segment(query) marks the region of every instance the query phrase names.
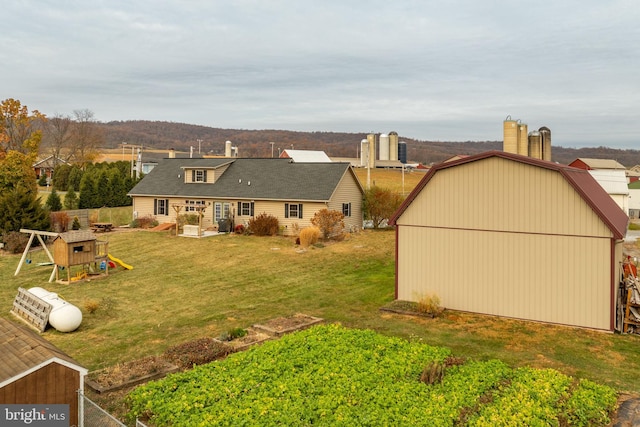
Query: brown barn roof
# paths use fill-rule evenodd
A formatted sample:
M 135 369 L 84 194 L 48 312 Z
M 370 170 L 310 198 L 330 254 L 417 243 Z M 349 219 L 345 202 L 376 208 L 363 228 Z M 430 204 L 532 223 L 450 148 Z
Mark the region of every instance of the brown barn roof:
M 499 157 L 559 172 L 610 229 L 615 239 L 621 239 L 625 237 L 628 225 L 628 217 L 609 195 L 586 170 L 576 168 L 552 162 L 500 151 L 489 151 L 445 163 L 435 164 L 414 189 L 388 222 L 394 226 L 396 221 L 436 173 L 440 170 L 492 157 Z
M 84 376 L 88 372 L 74 360 L 51 343 L 36 333 L 7 319 L 0 318 L 0 352 L 2 356 L 2 363 L 0 363 L 0 388 L 52 362 L 56 362 L 78 371 Z

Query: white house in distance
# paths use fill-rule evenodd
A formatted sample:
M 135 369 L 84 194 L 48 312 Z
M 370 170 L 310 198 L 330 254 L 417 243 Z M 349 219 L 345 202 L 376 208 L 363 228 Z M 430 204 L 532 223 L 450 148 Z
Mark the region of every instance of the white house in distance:
M 615 160 L 609 159 L 578 158 L 569 164 L 569 166 L 587 170 L 614 200 L 627 215 L 629 214 L 629 192 L 627 184 L 628 181 L 625 167 Z
M 500 151 L 492 151 L 433 166 L 389 221 L 396 226 L 396 299 L 417 301 L 430 294 L 436 294 L 445 308 L 464 311 L 612 331 L 616 328 L 617 293 L 628 217 L 587 171 L 547 161 Z

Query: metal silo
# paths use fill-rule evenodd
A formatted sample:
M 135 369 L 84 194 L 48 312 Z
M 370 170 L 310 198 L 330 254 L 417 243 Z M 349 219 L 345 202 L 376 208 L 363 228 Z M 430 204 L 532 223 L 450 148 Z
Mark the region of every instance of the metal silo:
M 367 167 L 368 165 L 369 154 L 368 141 L 367 139 L 362 139 L 361 141 L 360 154 L 360 166 L 363 167 Z
M 226 141 L 225 144 L 225 157 L 231 157 L 232 146 L 232 142 L 230 141 Z
M 375 168 L 376 152 L 376 135 L 372 133 L 371 133 L 367 135 L 368 146 L 369 148 L 368 167 L 371 168 Z
M 517 132 L 517 154 L 527 156 L 529 155 L 528 132 L 528 124 L 519 123 L 517 126 L 518 131 Z
M 543 127 L 539 128 L 539 132 L 541 136 L 542 154 L 542 159 L 544 160 L 551 161 L 551 132 L 549 128 L 543 126 Z
M 399 142 L 398 145 L 398 159 L 401 163 L 406 164 L 407 162 L 407 146 L 406 142 Z
M 389 160 L 398 160 L 398 133 L 394 131 L 393 131 L 389 133 Z
M 503 121 L 503 151 L 511 153 L 518 153 L 518 124 L 516 120 L 512 120 L 510 115 Z
M 542 159 L 542 146 L 541 141 L 540 132 L 534 130 L 529 133 L 529 156 L 533 158 Z
M 389 160 L 389 156 L 390 146 L 389 142 L 390 140 L 389 136 L 386 134 L 381 134 L 379 137 L 379 160 Z

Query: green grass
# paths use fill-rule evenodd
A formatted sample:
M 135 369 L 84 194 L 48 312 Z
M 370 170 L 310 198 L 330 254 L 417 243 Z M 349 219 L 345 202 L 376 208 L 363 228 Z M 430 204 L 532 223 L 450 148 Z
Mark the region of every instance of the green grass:
M 99 238 L 109 240 L 109 252 L 135 268 L 130 271 L 117 268 L 107 278 L 70 284 L 47 283 L 51 267 L 37 267 L 38 255 L 33 254 L 34 263 L 24 266 L 20 274 L 13 277 L 20 255 L 0 256 L 0 316 L 12 318 L 9 312 L 18 287 L 42 286 L 83 309 L 83 322 L 76 332 L 64 334 L 49 328 L 43 335 L 91 370 L 150 355 L 160 354 L 168 347 L 201 337 L 218 337 L 222 332 L 299 312 L 319 317 L 354 328 L 369 328 L 386 335 L 418 339 L 428 344 L 450 348 L 454 355 L 480 360 L 499 359 L 514 367 L 554 368 L 566 374 L 609 385 L 620 391 L 640 392 L 640 337 L 607 333 L 449 311 L 439 318 L 409 317 L 382 312 L 378 309 L 394 299 L 394 233 L 368 231 L 350 236 L 345 241 L 298 253 L 292 239 L 279 237 L 268 238 L 228 235 L 199 239 L 173 237 L 166 233 L 133 231 L 100 234 Z M 92 315 L 84 308 L 88 302 L 98 302 L 98 309 Z

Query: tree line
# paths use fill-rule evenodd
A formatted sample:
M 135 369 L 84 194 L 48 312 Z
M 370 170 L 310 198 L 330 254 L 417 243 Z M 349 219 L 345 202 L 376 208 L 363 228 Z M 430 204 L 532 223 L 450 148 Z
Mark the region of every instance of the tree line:
M 104 142 L 104 135 L 89 110 L 76 110 L 73 116 L 57 115 L 49 119 L 37 110 L 30 110 L 18 100 L 10 98 L 0 102 L 0 241 L 15 240 L 20 229 L 50 230 L 51 224 L 51 213 L 60 209 L 89 208 L 130 205 L 131 201 L 127 194 L 141 177 L 131 178 L 128 162 L 102 163 L 93 163 Z M 33 166 L 37 159 L 51 155 L 54 160 L 63 159 L 54 168 L 52 192 L 44 205 L 38 195 L 38 182 Z M 57 191 L 67 191 L 63 206 L 60 201 Z

